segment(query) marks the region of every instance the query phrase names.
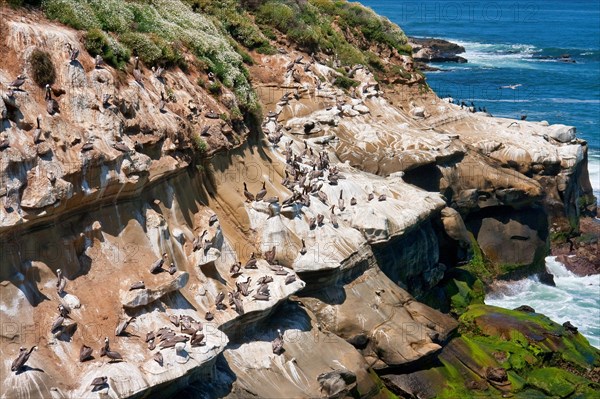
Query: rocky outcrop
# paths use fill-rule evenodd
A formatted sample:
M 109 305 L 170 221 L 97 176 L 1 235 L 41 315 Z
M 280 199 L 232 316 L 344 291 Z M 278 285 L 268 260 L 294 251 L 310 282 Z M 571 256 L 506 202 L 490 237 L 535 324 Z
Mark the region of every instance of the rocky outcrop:
M 467 59 L 459 55 L 465 52 L 465 48 L 459 45 L 442 39 L 409 37 L 409 44 L 413 50 L 413 60 L 419 63 L 428 63 L 432 62 L 439 63 L 447 62 L 464 63 L 468 62 Z

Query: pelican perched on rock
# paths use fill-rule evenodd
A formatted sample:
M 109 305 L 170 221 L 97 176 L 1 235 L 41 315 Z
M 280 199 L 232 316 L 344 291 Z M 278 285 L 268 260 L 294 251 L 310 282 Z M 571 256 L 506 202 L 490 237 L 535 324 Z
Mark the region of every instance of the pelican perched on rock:
M 171 275 L 175 274 L 177 271 L 177 269 L 173 262 L 172 261 L 169 267 L 168 272 Z
M 269 250 L 265 251 L 264 256 L 265 259 L 269 264 L 273 264 L 275 259 L 276 251 L 276 247 L 275 245 Z
M 144 83 L 143 82 L 143 75 L 140 69 L 139 68 L 139 58 L 140 57 L 136 56 L 134 61 L 134 65 L 133 74 L 135 80 L 140 84 Z
M 95 68 L 98 69 L 102 68 L 104 64 L 104 61 L 102 57 L 98 53 L 95 58 Z
M 335 205 L 332 205 L 330 209 L 330 220 L 332 224 L 334 227 L 338 227 L 338 221 L 337 216 L 334 211 Z
M 296 277 L 295 274 L 289 274 L 285 279 L 285 285 L 288 285 L 296 281 Z
M 130 318 L 122 320 L 119 322 L 115 330 L 115 336 L 119 336 L 125 333 L 125 331 L 130 322 L 135 319 L 134 317 L 130 317 Z
M 218 310 L 222 310 L 225 309 L 225 305 L 223 303 L 224 298 L 225 300 L 225 296 L 223 292 L 219 292 L 215 300 L 216 309 Z
M 112 147 L 119 151 L 124 153 L 128 153 L 131 151 L 129 147 L 125 144 L 122 142 L 113 143 Z
M 151 265 L 150 271 L 153 275 L 159 273 L 164 270 L 162 267 L 164 263 L 168 258 L 168 255 L 165 253 L 163 253 L 162 257 L 158 259 Z
M 307 250 L 304 239 L 302 239 L 301 238 L 302 246 L 299 252 L 300 252 L 301 255 L 305 255 L 307 252 Z
M 98 377 L 94 378 L 94 379 L 90 385 L 92 388 L 93 386 L 92 391 L 98 390 L 106 385 L 107 385 L 108 379 L 108 377 L 104 376 L 100 376 L 102 377 Z
M 378 197 L 378 201 L 386 201 L 387 197 L 386 194 L 382 194 Z
M 36 346 L 32 346 L 30 350 L 28 351 L 23 347 L 20 348 L 19 354 L 17 358 L 12 362 L 11 367 L 11 371 L 15 371 L 15 372 L 19 370 L 25 365 L 33 351 L 38 349 L 38 347 Z
M 272 342 L 272 347 L 273 353 L 277 355 L 281 355 L 283 353 L 284 349 L 283 347 L 284 343 L 283 335 L 280 329 L 277 329 L 278 335 Z
M 57 269 L 56 271 L 57 275 L 57 280 L 56 284 L 57 292 L 60 296 L 63 293 L 66 286 L 66 280 L 63 275 L 61 269 Z
M 356 201 L 355 197 L 352 197 L 350 201 L 350 205 L 353 206 L 355 206 L 357 203 L 357 199 Z
M 338 207 L 341 212 L 343 212 L 345 208 L 345 205 L 343 197 L 343 190 L 340 190 L 340 195 L 338 201 Z
M 262 188 L 258 193 L 257 191 L 256 198 L 255 196 L 256 201 L 261 201 L 266 196 L 267 192 L 265 185 L 265 181 L 264 183 L 263 181 Z
M 34 144 L 39 144 L 37 143 L 42 142 L 41 137 L 43 132 L 41 128 L 41 115 L 38 115 L 36 119 L 37 125 L 36 129 L 34 131 L 33 138 Z
M 256 262 L 257 264 L 257 260 L 253 251 L 250 256 L 250 258 L 246 263 L 244 267 L 246 269 L 256 269 L 257 267 Z
M 369 193 L 367 198 L 368 200 L 369 201 L 370 201 L 374 199 L 374 195 L 373 193 Z
M 165 99 L 164 94 L 161 90 L 161 98 L 158 104 L 159 110 L 162 113 L 166 112 L 165 111 L 166 100 Z
M 237 277 L 240 273 L 241 267 L 241 263 L 239 262 L 235 262 L 230 268 L 230 273 L 232 277 Z
M 64 317 L 59 315 L 54 321 L 49 332 L 54 333 L 57 332 L 55 331 L 62 327 L 63 324 L 65 319 Z
M 255 196 L 251 193 L 248 191 L 246 182 L 243 183 L 244 189 L 244 195 L 246 198 L 247 202 L 252 202 L 255 200 Z
M 21 74 L 22 75 L 18 75 L 16 79 L 7 85 L 11 88 L 15 89 L 20 90 L 21 86 L 26 82 L 24 81 L 28 78 L 26 76 Z
M 153 359 L 154 360 L 162 367 L 163 365 L 163 356 L 161 352 L 158 352 L 154 354 Z
M 316 222 L 318 226 L 322 226 L 323 224 L 324 219 L 324 215 L 319 213 L 316 218 Z
M 48 114 L 53 115 L 56 113 L 59 113 L 59 106 L 57 101 L 52 98 L 52 91 L 49 84 L 46 84 L 45 89 L 46 111 L 47 109 Z
M 145 284 L 143 281 L 139 281 L 134 283 L 130 286 L 129 291 L 140 289 L 144 289 L 145 288 Z
M 66 43 L 66 45 L 69 55 L 70 61 L 74 61 L 77 60 L 78 57 L 80 52 L 78 48 L 74 48 L 70 43 Z
M 152 67 L 151 69 L 155 78 L 160 79 L 162 79 L 165 70 L 164 68 L 159 66 L 158 68 Z
M 196 331 L 192 337 L 190 342 L 192 347 L 201 346 L 205 345 L 207 343 L 205 342 L 204 341 L 205 335 L 200 331 Z
M 92 358 L 93 349 L 90 347 L 83 344 L 80 350 L 79 359 L 80 362 L 83 362 Z

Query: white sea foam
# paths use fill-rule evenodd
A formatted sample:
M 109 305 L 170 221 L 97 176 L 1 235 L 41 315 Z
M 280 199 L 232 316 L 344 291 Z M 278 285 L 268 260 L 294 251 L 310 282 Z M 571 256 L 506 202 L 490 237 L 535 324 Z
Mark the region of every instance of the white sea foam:
M 596 197 L 599 204 L 600 204 L 600 150 L 596 149 L 590 149 L 588 153 L 588 167 L 590 182 L 592 186 Z
M 508 67 L 535 68 L 534 65 L 523 62 L 524 60 L 532 59 L 537 50 L 536 47 L 528 44 L 494 44 L 465 41 L 453 39 L 446 39 L 449 41 L 457 44 L 465 48 L 465 53 L 460 55 L 468 60 L 470 64 L 482 67 L 494 68 L 501 67 Z
M 544 314 L 556 322 L 561 323 L 568 321 L 579 328 L 580 332 L 588 339 L 593 346 L 600 348 L 600 274 L 583 277 L 576 276 L 554 257 L 546 257 L 546 268 L 549 273 L 553 274 L 556 287 L 552 287 L 541 283 L 534 278 L 530 278 L 506 284 L 501 291 L 489 293 L 485 300 L 486 304 L 512 309 L 522 305 L 528 305 L 534 308 L 536 312 Z

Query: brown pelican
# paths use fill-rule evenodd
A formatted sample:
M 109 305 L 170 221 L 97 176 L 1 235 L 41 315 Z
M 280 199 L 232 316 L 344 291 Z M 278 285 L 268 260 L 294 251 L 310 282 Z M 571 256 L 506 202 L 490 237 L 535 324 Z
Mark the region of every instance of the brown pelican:
M 46 109 L 48 113 L 48 114 L 53 115 L 59 112 L 59 106 L 57 101 L 52 98 L 52 92 L 49 84 L 46 84 L 45 91 Z
M 164 68 L 159 66 L 158 68 L 152 67 L 151 69 L 155 78 L 160 79 L 162 79 L 165 70 Z
M 256 197 L 256 201 L 260 201 L 264 198 L 267 193 L 266 187 L 265 186 L 265 182 L 263 182 L 262 189 L 258 192 L 257 193 L 255 199 Z
M 229 292 L 230 298 L 235 306 L 236 310 L 237 313 L 241 315 L 244 314 L 243 304 L 242 300 L 239 296 L 240 291 L 233 293 L 234 294 L 230 293 Z
M 177 270 L 177 269 L 173 262 L 172 261 L 168 270 L 168 273 L 171 275 L 175 274 Z
M 303 55 L 299 55 L 295 60 L 294 62 L 297 63 L 301 63 L 302 59 L 303 59 Z
M 41 138 L 42 133 L 43 133 L 40 125 L 41 123 L 41 115 L 38 115 L 36 119 L 37 125 L 36 129 L 34 130 L 33 139 L 34 143 L 36 144 L 42 141 Z
M 108 377 L 104 376 L 100 376 L 102 377 L 98 377 L 94 378 L 94 379 L 90 385 L 90 386 L 94 388 L 92 390 L 94 391 L 106 385 L 108 380 Z
M 309 227 L 311 230 L 315 228 L 316 226 L 316 218 L 312 217 L 309 220 Z
M 37 346 L 32 346 L 30 350 L 28 351 L 23 347 L 20 348 L 20 351 L 18 356 L 12 363 L 11 367 L 11 371 L 17 371 L 23 367 L 29 358 L 31 354 L 33 351 L 38 349 Z
M 94 147 L 93 142 L 89 141 L 85 143 L 84 143 L 81 149 L 82 154 L 84 152 L 86 152 L 92 150 Z
M 80 350 L 79 359 L 80 362 L 83 362 L 92 358 L 93 349 L 90 347 L 83 344 Z
M 204 236 L 209 232 L 205 229 L 201 235 L 192 241 L 193 249 L 194 252 L 202 248 L 203 248 L 204 238 Z
M 67 318 L 70 313 L 70 309 L 66 307 L 62 304 L 59 304 L 57 308 L 61 317 Z
M 8 139 L 1 139 L 0 142 L 0 150 L 3 150 L 10 147 L 10 144 Z
M 272 342 L 272 347 L 273 353 L 277 355 L 281 355 L 284 351 L 283 346 L 284 343 L 283 336 L 280 329 L 277 329 L 278 335 Z
M 357 201 L 353 196 L 350 201 L 350 205 L 353 206 L 355 206 L 357 203 Z
M 318 214 L 316 220 L 318 226 L 322 226 L 323 224 L 324 219 L 324 215 L 320 214 Z
M 77 60 L 78 57 L 80 52 L 79 49 L 73 47 L 70 43 L 66 43 L 68 50 L 70 61 L 74 61 Z
M 249 295 L 252 290 L 249 289 L 250 284 L 251 280 L 251 277 L 248 277 L 247 281 L 243 283 L 239 282 L 236 283 L 236 286 L 238 290 L 242 295 L 247 296 Z
M 175 327 L 179 327 L 179 317 L 175 315 L 171 315 L 170 314 L 169 319 L 174 326 L 175 324 Z
M 257 285 L 261 286 L 272 282 L 274 281 L 272 276 L 265 275 L 257 280 Z
M 119 151 L 124 153 L 128 153 L 131 151 L 129 147 L 125 144 L 122 142 L 113 143 L 112 147 Z
M 330 185 L 336 185 L 338 184 L 339 176 L 336 174 L 329 173 L 328 176 L 328 180 Z
M 368 199 L 367 197 L 368 201 L 369 201 L 373 200 L 374 196 L 374 195 L 373 193 L 369 193 L 368 195 Z
M 149 341 L 154 339 L 155 337 L 154 331 L 149 331 L 151 332 L 146 333 L 145 342 L 149 342 Z
M 338 201 L 338 207 L 342 213 L 344 211 L 345 207 L 343 196 L 343 190 L 340 190 L 340 195 Z
M 161 352 L 158 352 L 154 354 L 153 359 L 154 360 L 162 367 L 163 365 L 163 356 Z
M 256 300 L 260 300 L 267 301 L 270 299 L 269 296 L 269 295 L 262 294 L 258 292 L 253 295 L 253 296 Z
M 246 182 L 243 183 L 244 189 L 244 195 L 246 198 L 247 202 L 251 202 L 255 200 L 255 196 L 247 190 L 247 186 Z
M 135 290 L 138 289 L 144 289 L 145 287 L 145 285 L 143 281 L 138 281 L 130 286 L 129 291 Z
M 116 361 L 123 361 L 123 358 L 121 354 L 115 351 L 111 351 L 109 350 L 105 353 L 108 358 L 111 359 L 109 362 Z
M 122 335 L 125 331 L 130 322 L 135 319 L 134 317 L 130 317 L 130 318 L 120 321 L 117 326 L 115 332 L 115 336 L 117 336 Z
M 205 118 L 206 117 L 210 119 L 219 119 L 219 114 L 218 114 L 211 109 L 210 111 L 205 114 Z
M 233 277 L 237 277 L 240 273 L 241 268 L 241 264 L 240 262 L 236 262 L 230 267 L 230 271 L 229 271 L 232 276 Z
M 305 255 L 307 252 L 307 251 L 304 239 L 301 239 L 302 245 L 302 246 L 299 252 L 300 252 L 301 255 Z
M 276 246 L 274 245 L 271 250 L 267 250 L 264 254 L 264 257 L 266 261 L 270 264 L 273 264 L 275 258 L 276 252 Z
M 105 356 L 107 352 L 109 349 L 109 341 L 108 337 L 105 337 L 104 344 L 104 345 L 100 350 L 100 355 L 101 357 Z
M 261 295 L 270 295 L 270 291 L 269 287 L 267 283 L 262 283 L 257 290 L 257 293 Z
M 164 97 L 164 94 L 161 90 L 161 98 L 158 105 L 159 109 L 160 112 L 163 113 L 165 112 L 165 109 L 166 101 Z
M 133 75 L 135 80 L 140 84 L 142 84 L 143 80 L 143 75 L 140 69 L 139 68 L 139 58 L 137 55 L 135 58 L 134 64 Z
M 257 264 L 256 266 L 257 260 L 255 257 L 255 253 L 253 251 L 250 256 L 250 258 L 246 263 L 244 267 L 246 269 L 257 269 Z
M 334 227 L 338 227 L 338 221 L 337 216 L 336 216 L 334 211 L 335 205 L 332 205 L 330 209 L 330 220 L 332 224 Z
M 190 339 L 189 338 L 181 335 L 177 335 L 170 337 L 162 342 L 160 343 L 159 347 L 163 349 L 165 348 L 169 348 L 173 347 L 179 342 L 186 342 Z
M 16 79 L 7 85 L 11 88 L 16 89 L 20 89 L 20 88 L 24 83 L 27 78 L 26 76 L 21 74 L 22 75 L 18 75 Z
M 205 320 L 210 321 L 214 319 L 214 315 L 211 313 L 213 312 L 207 311 L 205 315 Z
M 66 286 L 66 280 L 63 275 L 61 269 L 57 269 L 56 271 L 57 275 L 57 280 L 56 284 L 57 292 L 60 296 L 63 293 Z
M 108 93 L 104 93 L 102 97 L 102 104 L 104 107 L 108 107 L 110 105 L 109 102 L 112 96 L 112 95 Z
M 98 69 L 102 68 L 103 64 L 104 66 L 104 61 L 102 57 L 98 53 L 95 58 L 95 68 Z
M 192 347 L 201 346 L 205 345 L 206 343 L 207 342 L 203 342 L 205 337 L 205 335 L 200 331 L 196 331 L 193 335 L 190 342 Z
M 153 339 L 152 339 L 148 341 L 148 349 L 150 350 L 154 350 L 156 346 L 155 344 L 155 340 Z
M 285 284 L 287 285 L 292 283 L 296 281 L 296 276 L 293 274 L 289 274 L 285 279 Z
M 151 266 L 150 271 L 152 274 L 156 274 L 162 272 L 164 269 L 162 267 L 165 261 L 168 257 L 166 253 L 163 253 L 162 258 L 160 258 L 154 262 Z
M 224 298 L 225 300 L 225 296 L 223 292 L 219 292 L 215 300 L 216 309 L 218 310 L 222 310 L 225 309 L 225 305 L 223 303 Z
M 209 226 L 211 226 L 218 222 L 218 216 L 216 214 L 212 214 L 209 219 L 208 224 L 209 222 Z
M 319 199 L 325 204 L 327 205 L 328 199 L 327 195 L 322 191 L 319 190 L 317 194 Z
M 63 316 L 58 316 L 53 323 L 51 327 L 51 333 L 53 333 L 61 327 L 65 319 Z
M 382 194 L 378 197 L 378 201 L 386 201 L 386 194 Z

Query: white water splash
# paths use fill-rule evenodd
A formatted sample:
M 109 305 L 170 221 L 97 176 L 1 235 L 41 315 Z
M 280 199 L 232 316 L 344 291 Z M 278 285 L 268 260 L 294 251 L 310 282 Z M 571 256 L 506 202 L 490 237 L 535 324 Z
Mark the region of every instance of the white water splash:
M 579 328 L 579 332 L 585 336 L 593 346 L 600 348 L 600 274 L 583 277 L 576 276 L 554 257 L 546 257 L 546 268 L 549 273 L 553 274 L 556 287 L 552 287 L 541 283 L 533 277 L 515 282 L 507 282 L 500 291 L 491 293 L 486 296 L 485 304 L 511 309 L 523 305 L 528 305 L 534 308 L 536 312 L 544 314 L 556 322 L 561 323 L 568 321 Z

